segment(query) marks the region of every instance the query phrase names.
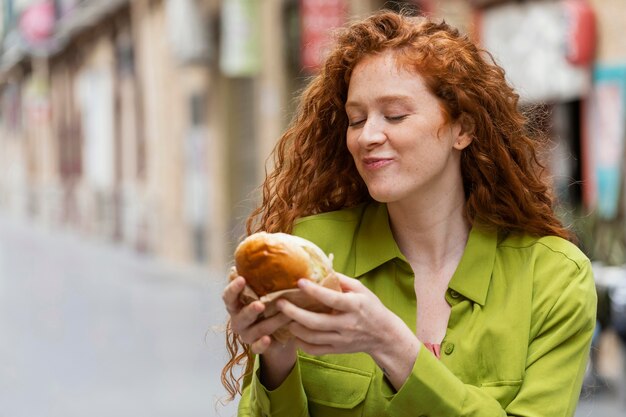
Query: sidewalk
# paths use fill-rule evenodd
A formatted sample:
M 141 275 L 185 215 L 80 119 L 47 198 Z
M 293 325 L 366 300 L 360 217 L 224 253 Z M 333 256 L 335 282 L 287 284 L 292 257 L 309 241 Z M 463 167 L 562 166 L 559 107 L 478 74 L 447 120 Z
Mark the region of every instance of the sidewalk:
M 220 297 L 226 278 L 218 272 L 197 268 L 179 267 L 136 255 L 132 251 L 102 242 L 87 241 L 75 234 L 42 230 L 36 226 L 10 221 L 0 216 L 0 391 L 0 417 L 185 417 L 234 416 L 234 404 L 216 410 L 216 401 L 226 395 L 218 377 L 226 358 L 222 329 L 225 317 Z

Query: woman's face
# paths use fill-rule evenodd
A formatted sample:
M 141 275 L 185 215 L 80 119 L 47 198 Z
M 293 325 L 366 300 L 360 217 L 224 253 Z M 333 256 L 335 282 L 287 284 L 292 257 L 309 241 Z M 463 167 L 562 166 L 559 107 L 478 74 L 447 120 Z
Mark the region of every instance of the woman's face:
M 471 139 L 463 133 L 460 125 L 455 122 L 444 126 L 444 117 L 438 100 L 428 89 L 422 77 L 417 73 L 408 71 L 398 66 L 391 51 L 366 57 L 355 66 L 351 77 L 345 109 L 349 122 L 347 130 L 347 147 L 353 158 L 359 173 L 367 186 L 370 194 L 377 201 L 388 203 L 407 201 L 434 202 L 462 185 L 460 169 L 460 151 L 470 143 Z

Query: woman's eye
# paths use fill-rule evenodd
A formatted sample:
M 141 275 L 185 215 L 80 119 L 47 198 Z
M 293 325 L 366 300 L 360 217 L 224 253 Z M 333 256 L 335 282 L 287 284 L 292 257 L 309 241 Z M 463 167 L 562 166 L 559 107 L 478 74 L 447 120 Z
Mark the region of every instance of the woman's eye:
M 351 127 L 355 127 L 360 125 L 364 123 L 366 119 L 356 119 L 358 120 L 350 121 L 349 122 L 348 126 Z
M 395 116 L 386 116 L 386 119 L 393 122 L 400 121 L 406 118 L 408 116 L 406 115 L 399 115 Z

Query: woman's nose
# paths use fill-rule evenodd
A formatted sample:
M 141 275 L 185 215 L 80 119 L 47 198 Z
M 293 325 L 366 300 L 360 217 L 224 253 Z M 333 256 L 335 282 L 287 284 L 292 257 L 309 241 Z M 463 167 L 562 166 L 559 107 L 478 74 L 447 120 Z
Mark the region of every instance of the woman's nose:
M 370 147 L 378 145 L 382 143 L 387 139 L 386 134 L 384 128 L 384 124 L 375 118 L 370 117 L 366 120 L 360 135 L 359 138 L 360 145 L 366 147 Z

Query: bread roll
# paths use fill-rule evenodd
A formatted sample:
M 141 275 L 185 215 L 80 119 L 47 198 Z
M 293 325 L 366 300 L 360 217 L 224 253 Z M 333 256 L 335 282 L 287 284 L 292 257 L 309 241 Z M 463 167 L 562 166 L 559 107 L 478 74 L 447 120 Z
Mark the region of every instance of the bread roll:
M 332 260 L 315 244 L 303 238 L 283 233 L 273 233 L 259 232 L 249 236 L 239 244 L 235 251 L 235 263 L 238 274 L 244 277 L 249 287 L 260 297 L 273 292 L 297 287 L 297 281 L 302 278 L 306 278 L 318 283 L 333 273 Z

